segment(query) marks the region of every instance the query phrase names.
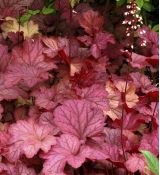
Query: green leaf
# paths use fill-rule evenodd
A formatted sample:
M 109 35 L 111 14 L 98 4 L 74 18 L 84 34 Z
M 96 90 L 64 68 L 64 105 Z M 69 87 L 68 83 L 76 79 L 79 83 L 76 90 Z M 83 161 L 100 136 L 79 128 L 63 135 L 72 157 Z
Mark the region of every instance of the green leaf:
M 152 29 L 153 30 L 156 32 L 159 32 L 159 24 L 155 25 Z
M 55 11 L 56 10 L 52 7 L 44 7 L 42 10 L 42 14 L 46 14 L 45 15 L 54 13 Z
M 40 10 L 29 10 L 25 13 L 27 14 L 24 14 L 24 15 L 20 17 L 20 23 L 23 24 L 28 21 L 29 21 L 31 17 L 35 15 L 40 13 Z
M 126 4 L 126 0 L 116 0 L 117 7 L 118 6 L 120 6 L 124 4 L 125 2 Z
M 151 3 L 147 2 L 144 2 L 143 6 L 143 10 L 144 9 L 149 12 L 150 12 L 154 11 L 154 7 Z
M 143 0 L 136 0 L 136 3 L 140 9 L 141 7 L 142 9 L 144 2 Z
M 73 9 L 75 5 L 79 3 L 80 0 L 70 0 L 70 4 Z
M 147 151 L 141 151 L 144 156 L 145 156 L 148 166 L 148 167 L 155 175 L 159 175 L 159 164 L 158 160 L 151 152 Z
M 40 10 L 28 10 L 28 13 L 32 15 L 32 16 L 40 13 Z
M 26 14 L 20 17 L 20 23 L 23 24 L 28 21 L 29 21 L 32 16 L 31 14 Z
M 47 7 L 51 5 L 52 4 L 53 5 L 54 0 L 46 0 L 45 3 L 45 7 Z

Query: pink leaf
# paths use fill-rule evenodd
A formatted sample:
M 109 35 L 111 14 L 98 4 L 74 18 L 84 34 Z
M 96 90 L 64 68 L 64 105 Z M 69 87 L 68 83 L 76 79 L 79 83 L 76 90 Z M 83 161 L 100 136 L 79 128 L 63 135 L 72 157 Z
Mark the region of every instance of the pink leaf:
M 135 85 L 136 85 L 137 88 L 141 88 L 141 89 L 143 93 L 147 93 L 151 91 L 155 91 L 157 90 L 157 86 L 156 88 L 155 86 L 151 84 L 151 82 L 148 77 L 143 74 L 138 73 L 140 72 L 134 72 L 136 73 L 131 73 L 130 76 L 131 76 L 133 80 Z
M 4 100 L 2 99 L 10 100 L 18 98 L 20 96 L 24 96 L 25 98 L 26 94 L 23 90 L 22 90 L 16 86 L 6 86 L 5 84 L 6 82 L 4 78 L 5 75 L 4 74 L 0 74 L 0 101 Z
M 45 112 L 41 114 L 39 118 L 39 121 L 40 125 L 44 125 L 52 130 L 52 134 L 55 135 L 59 132 L 59 130 L 56 126 L 54 122 L 54 118 L 52 113 L 50 112 Z
M 114 44 L 115 42 L 113 35 L 106 32 L 98 32 L 100 33 L 96 33 L 94 40 L 94 43 L 91 48 L 91 52 L 94 57 L 97 58 L 101 56 L 101 50 L 105 51 L 103 50 L 107 49 L 108 44 L 110 43 Z
M 77 37 L 78 40 L 87 46 L 90 46 L 92 44 L 93 40 L 90 36 L 86 35 L 82 36 Z
M 0 163 L 0 173 L 5 171 L 7 173 L 3 175 L 9 175 L 7 174 L 12 175 L 18 174 L 17 175 L 19 174 L 20 175 L 36 175 L 35 171 L 33 170 L 35 169 L 29 168 L 24 164 L 20 163 L 19 163 L 15 165 L 7 163 L 3 164 L 5 163 Z
M 64 167 L 66 163 L 66 162 L 72 166 L 72 167 L 76 168 L 80 167 L 85 160 L 85 154 L 83 154 L 83 150 L 80 148 L 81 144 L 77 137 L 67 134 L 63 134 L 58 140 L 57 145 L 56 145 L 49 151 L 50 152 L 41 156 L 45 159 L 47 159 L 47 161 L 45 161 L 44 166 L 43 172 L 48 173 L 63 173 Z
M 51 89 L 44 87 L 40 87 L 40 89 L 32 93 L 33 94 L 31 95 L 35 97 L 35 105 L 36 105 L 41 108 L 43 108 L 49 110 L 53 109 L 57 106 L 55 105 L 58 105 L 58 101 L 55 98 L 56 96 L 54 88 L 49 88 Z
M 100 32 L 96 34 L 94 43 L 96 44 L 98 48 L 102 50 L 106 49 L 106 48 L 108 44 L 109 43 L 110 43 L 114 44 L 115 42 L 113 35 L 106 32 Z
M 105 128 L 106 142 L 108 144 L 112 146 L 114 145 L 118 147 L 121 147 L 121 141 L 120 143 L 121 140 L 120 129 L 115 129 Z
M 15 161 L 19 159 L 20 155 L 25 154 L 27 158 L 32 158 L 40 149 L 44 151 L 45 152 L 49 151 L 50 147 L 56 143 L 55 137 L 51 135 L 51 129 L 46 126 L 42 126 L 38 124 L 32 119 L 28 120 L 29 121 L 21 120 L 17 121 L 17 123 L 11 125 L 9 129 L 9 134 L 10 132 L 11 137 L 9 141 L 9 151 L 7 155 L 7 158 L 11 161 Z
M 150 134 L 144 134 L 140 144 L 139 150 L 147 150 L 151 152 L 157 156 L 159 151 L 158 150 L 159 146 L 158 137 L 158 132 L 159 131 L 155 130 Z
M 59 127 L 61 131 L 65 133 L 69 133 L 78 137 L 79 139 L 84 140 L 88 137 L 93 137 L 103 132 L 104 120 L 104 118 L 101 112 L 97 109 L 93 109 L 91 108 L 91 104 L 87 102 L 84 100 L 68 100 L 61 106 L 56 109 L 54 113 L 55 119 L 55 124 Z
M 143 122 L 145 123 L 147 119 L 145 118 L 147 117 L 141 114 L 134 113 L 130 113 L 126 115 L 125 116 L 123 123 L 123 128 L 126 130 L 134 131 L 138 130 L 138 129 L 142 123 Z M 113 125 L 117 127 L 117 125 L 120 129 L 121 124 L 121 120 L 117 121 L 115 121 Z
M 93 105 L 93 107 L 95 107 L 103 110 L 107 110 L 108 108 L 108 101 L 107 96 L 108 98 L 108 93 L 106 91 L 104 86 L 103 85 L 95 84 L 93 86 L 86 88 L 82 89 L 79 95 L 80 97 L 81 95 L 81 98 L 85 99 Z
M 143 68 L 147 66 L 148 64 L 146 61 L 146 59 L 147 57 L 134 53 L 132 53 L 132 61 L 130 63 L 132 67 L 137 68 Z
M 43 47 L 39 39 L 34 41 L 30 40 L 26 40 L 23 45 L 23 48 L 16 48 L 13 50 L 12 57 L 12 61 L 10 65 L 8 67 L 7 72 L 5 77 L 7 86 L 8 85 L 12 85 L 16 84 L 20 82 L 24 84 L 29 87 L 31 87 L 33 86 L 40 81 L 48 79 L 50 75 L 48 72 L 48 71 L 54 69 L 52 68 L 56 68 L 56 66 L 53 62 L 49 61 L 44 57 L 43 52 Z
M 112 161 L 117 162 L 122 161 L 122 151 L 121 138 L 121 134 L 120 129 L 115 129 L 105 128 L 105 132 L 106 138 L 105 136 L 106 146 L 107 144 L 106 149 L 106 154 L 108 158 Z M 126 143 L 126 139 L 123 134 L 123 140 L 124 148 Z
M 52 57 L 55 57 L 58 53 L 59 48 L 58 47 L 58 39 L 57 38 L 53 38 L 43 37 L 43 39 L 42 39 L 44 43 L 48 48 L 49 49 L 44 50 L 44 54 L 45 52 L 48 56 Z
M 129 158 L 125 163 L 126 168 L 131 172 L 134 173 L 139 170 L 142 174 L 145 174 L 145 167 L 146 165 L 143 155 L 137 154 L 132 154 Z
M 91 48 L 91 53 L 93 57 L 98 58 L 101 56 L 101 51 L 97 45 L 95 44 L 93 44 Z

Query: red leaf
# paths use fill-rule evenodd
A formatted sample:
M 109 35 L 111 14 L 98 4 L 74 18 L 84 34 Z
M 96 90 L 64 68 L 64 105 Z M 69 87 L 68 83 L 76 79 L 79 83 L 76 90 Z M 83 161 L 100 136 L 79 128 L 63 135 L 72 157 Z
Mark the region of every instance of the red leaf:
M 152 66 L 155 68 L 158 67 L 159 63 L 159 55 L 154 55 L 150 57 L 147 57 L 146 61 Z
M 8 47 L 4 45 L 0 45 L 0 71 L 3 72 L 5 71 L 9 63 L 10 59 L 10 54 L 8 52 Z
M 60 56 L 61 59 L 62 57 L 62 61 L 63 60 L 68 64 L 70 64 L 70 59 L 65 53 L 63 50 L 61 50 L 58 52 Z
M 154 92 L 150 92 L 147 94 L 150 98 L 152 102 L 158 102 L 159 96 L 159 92 L 157 91 L 152 91 Z
M 92 10 L 88 10 L 88 11 L 83 13 L 81 18 L 79 20 L 80 26 L 83 27 L 88 34 L 93 35 L 98 32 L 102 31 L 103 23 L 104 25 L 104 20 L 102 16 L 98 16 L 100 15 L 96 12 Z

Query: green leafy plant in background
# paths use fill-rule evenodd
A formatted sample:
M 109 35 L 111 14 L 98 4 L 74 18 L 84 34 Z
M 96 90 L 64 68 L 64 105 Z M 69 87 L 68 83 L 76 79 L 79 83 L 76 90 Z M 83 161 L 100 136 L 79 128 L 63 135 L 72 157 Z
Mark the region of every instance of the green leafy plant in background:
M 35 15 L 40 13 L 40 10 L 28 10 L 25 14 L 20 17 L 19 21 L 22 25 L 23 24 L 28 21 L 29 21 L 31 17 Z
M 159 24 L 155 25 L 154 25 L 152 29 L 153 30 L 156 32 L 159 32 Z
M 39 9 L 34 10 L 30 10 L 29 8 L 28 12 L 27 10 L 25 14 L 20 17 L 19 21 L 22 25 L 23 24 L 28 21 L 29 21 L 31 17 L 36 15 L 38 14 L 42 14 L 46 15 L 50 14 L 54 14 L 56 11 L 53 6 L 54 1 L 52 0 L 47 0 L 45 3 L 45 5 L 42 10 L 37 10 Z
M 148 166 L 149 170 L 155 174 L 155 175 L 159 175 L 159 161 L 158 160 L 151 152 L 147 151 L 141 151 L 145 158 Z
M 145 10 L 149 12 L 154 11 L 154 6 L 152 4 L 151 0 L 135 0 L 139 8 L 143 8 L 141 9 Z M 132 1 L 130 0 L 116 0 L 117 6 L 120 6 L 126 3 L 128 3 Z

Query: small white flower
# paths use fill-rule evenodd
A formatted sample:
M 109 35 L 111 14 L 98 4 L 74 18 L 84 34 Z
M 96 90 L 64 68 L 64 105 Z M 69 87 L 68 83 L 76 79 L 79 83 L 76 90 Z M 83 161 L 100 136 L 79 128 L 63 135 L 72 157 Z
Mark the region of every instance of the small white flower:
M 130 33 L 127 33 L 127 36 L 130 36 Z

